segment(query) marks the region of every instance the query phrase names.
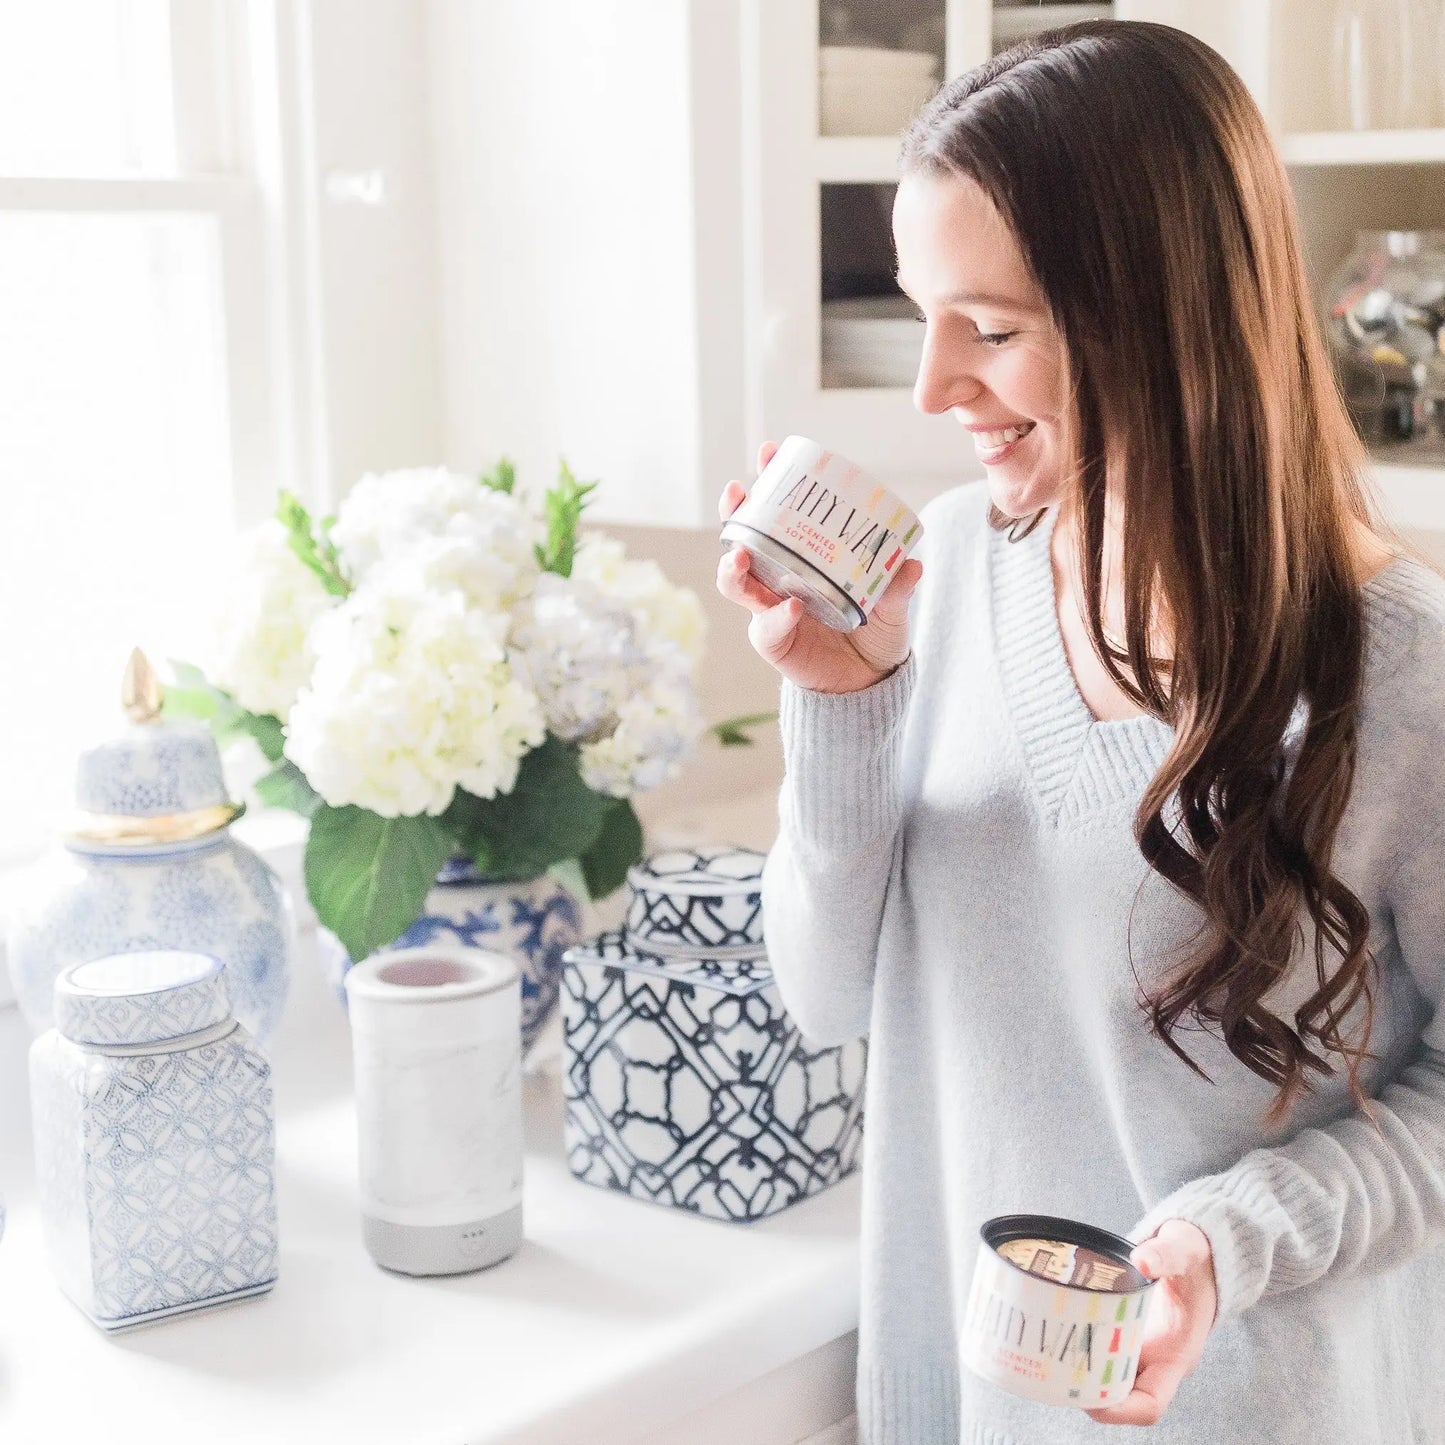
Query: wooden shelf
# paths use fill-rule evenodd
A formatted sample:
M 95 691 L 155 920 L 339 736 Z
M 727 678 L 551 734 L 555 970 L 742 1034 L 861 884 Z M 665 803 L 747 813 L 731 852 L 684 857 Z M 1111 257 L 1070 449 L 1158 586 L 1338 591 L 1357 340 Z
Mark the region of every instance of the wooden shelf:
M 992 34 L 995 45 L 1007 45 L 1045 30 L 1089 20 L 1110 18 L 1114 12 L 1114 5 L 1096 3 L 1030 4 L 996 5 L 992 12 Z
M 1285 162 L 1290 165 L 1315 166 L 1445 163 L 1445 128 L 1412 130 L 1307 132 L 1290 134 L 1281 138 L 1280 147 Z
M 1438 464 L 1411 466 L 1377 461 L 1374 466 L 1375 478 L 1390 521 L 1403 528 L 1445 532 L 1445 457 Z

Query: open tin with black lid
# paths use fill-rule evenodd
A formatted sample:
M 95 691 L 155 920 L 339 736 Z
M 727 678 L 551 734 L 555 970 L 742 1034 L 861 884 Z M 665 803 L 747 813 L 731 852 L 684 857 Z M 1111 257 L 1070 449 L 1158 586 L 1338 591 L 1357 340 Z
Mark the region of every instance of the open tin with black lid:
M 1049 1215 L 1017 1214 L 992 1218 L 981 1226 L 979 1251 L 961 1337 L 962 1363 L 972 1372 L 1014 1394 L 1043 1403 L 1094 1409 L 1116 1404 L 1130 1394 L 1137 1371 L 1139 1348 L 1157 1286 L 1129 1262 L 1133 1245 L 1120 1235 L 1079 1221 Z

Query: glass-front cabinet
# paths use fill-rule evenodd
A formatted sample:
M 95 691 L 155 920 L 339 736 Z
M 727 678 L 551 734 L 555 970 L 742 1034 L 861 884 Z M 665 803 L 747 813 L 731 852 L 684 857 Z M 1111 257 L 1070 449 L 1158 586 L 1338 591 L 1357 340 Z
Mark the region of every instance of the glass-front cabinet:
M 1110 4 L 992 4 L 985 0 L 823 0 L 815 6 L 787 3 L 755 7 L 752 161 L 745 170 L 760 231 L 749 257 L 754 305 L 752 415 L 763 436 L 805 431 L 878 473 L 915 502 L 981 472 L 971 446 L 950 418 L 922 416 L 911 402 L 923 336 L 915 308 L 895 285 L 891 219 L 900 132 L 940 84 L 1037 30 L 1114 13 Z
M 972 448 L 951 419 L 919 415 L 910 395 L 924 336 L 914 308 L 896 287 L 890 221 L 900 131 L 938 85 L 1031 33 L 1088 18 L 1155 19 L 1195 32 L 1222 51 L 1249 84 L 1275 129 L 1299 202 L 1309 262 L 1323 317 L 1340 304 L 1330 285 L 1362 233 L 1445 229 L 1445 3 L 1435 0 L 1124 0 L 1112 5 L 961 0 L 764 0 L 750 5 L 743 35 L 747 426 L 754 438 L 806 433 L 875 471 L 915 502 L 979 472 Z M 1445 355 L 1420 359 L 1412 382 L 1396 364 L 1387 379 L 1400 416 L 1402 387 L 1416 387 L 1415 416 L 1443 418 L 1437 451 L 1424 431 L 1406 447 L 1376 431 L 1382 486 L 1401 503 L 1403 523 L 1445 527 Z M 1372 335 L 1350 355 L 1356 392 L 1375 352 L 1388 371 L 1399 347 Z M 1409 340 L 1426 321 L 1411 312 Z M 1436 333 L 1445 348 L 1444 310 Z

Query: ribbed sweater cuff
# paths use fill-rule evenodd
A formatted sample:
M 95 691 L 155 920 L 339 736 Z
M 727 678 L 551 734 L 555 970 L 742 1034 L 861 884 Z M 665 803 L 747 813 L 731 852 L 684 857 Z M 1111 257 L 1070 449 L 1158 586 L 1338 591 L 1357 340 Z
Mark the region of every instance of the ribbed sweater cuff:
M 1250 1307 L 1268 1290 L 1278 1294 L 1317 1279 L 1338 1252 L 1340 1241 L 1340 1213 L 1328 1194 L 1295 1163 L 1275 1150 L 1256 1150 L 1227 1172 L 1190 1182 L 1159 1202 L 1129 1233 L 1136 1244 L 1153 1235 L 1166 1219 L 1177 1218 L 1196 1224 L 1210 1240 L 1221 1319 Z
M 780 725 L 786 772 L 783 797 L 786 820 L 804 841 L 821 850 L 847 852 L 891 837 L 898 827 L 901 810 L 899 779 L 900 734 L 916 679 L 916 663 L 912 654 L 892 675 L 868 688 L 843 695 L 814 692 L 783 681 L 780 702 Z

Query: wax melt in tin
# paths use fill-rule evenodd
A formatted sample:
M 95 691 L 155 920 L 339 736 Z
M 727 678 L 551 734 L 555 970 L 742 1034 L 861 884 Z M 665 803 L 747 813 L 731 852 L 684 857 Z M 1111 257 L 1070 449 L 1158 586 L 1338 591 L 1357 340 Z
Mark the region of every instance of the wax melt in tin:
M 836 630 L 849 631 L 865 623 L 876 601 L 923 534 L 917 517 L 901 500 L 851 462 L 803 437 L 789 436 L 751 487 L 749 495 L 724 525 L 721 538 L 727 546 L 743 546 L 750 554 L 750 571 L 778 596 L 797 597 L 811 616 Z
M 1035 1276 L 1092 1290 L 1111 1291 L 1129 1271 L 1130 1266 L 1084 1245 L 1055 1240 L 1027 1238 L 1007 1240 L 997 1246 L 997 1253 Z
M 1156 1286 L 1129 1263 L 1132 1246 L 1126 1239 L 1090 1225 L 1053 1216 L 1013 1215 L 988 1220 L 983 1227 L 960 1343 L 962 1363 L 975 1374 L 1016 1395 L 1039 1402 L 1093 1409 L 1118 1403 L 1130 1394 L 1138 1366 L 1139 1350 Z

